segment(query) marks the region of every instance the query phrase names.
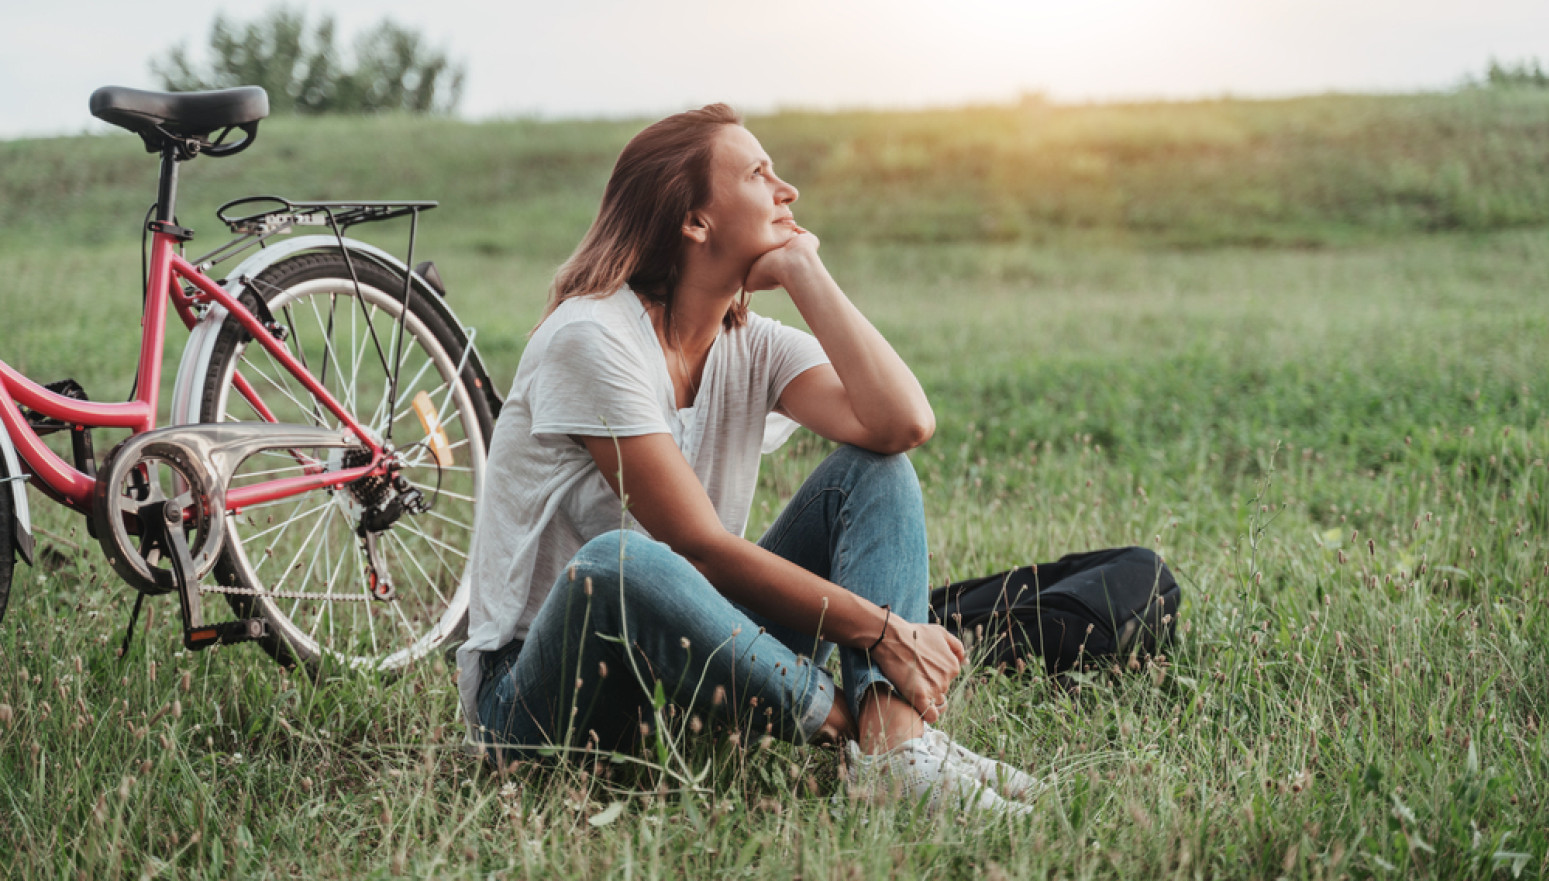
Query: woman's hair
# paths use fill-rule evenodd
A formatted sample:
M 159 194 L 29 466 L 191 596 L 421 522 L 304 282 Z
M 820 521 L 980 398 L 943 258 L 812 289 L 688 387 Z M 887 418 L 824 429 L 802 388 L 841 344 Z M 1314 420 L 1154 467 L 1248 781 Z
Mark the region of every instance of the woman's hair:
M 543 316 L 544 320 L 565 300 L 580 296 L 609 294 L 626 284 L 649 301 L 662 304 L 669 322 L 684 243 L 682 230 L 686 215 L 709 202 L 713 138 L 724 125 L 741 125 L 741 118 L 729 105 L 718 103 L 667 117 L 638 133 L 621 152 L 606 186 L 597 217 L 574 253 L 557 271 Z M 722 321 L 728 330 L 746 322 L 746 298 L 734 303 Z

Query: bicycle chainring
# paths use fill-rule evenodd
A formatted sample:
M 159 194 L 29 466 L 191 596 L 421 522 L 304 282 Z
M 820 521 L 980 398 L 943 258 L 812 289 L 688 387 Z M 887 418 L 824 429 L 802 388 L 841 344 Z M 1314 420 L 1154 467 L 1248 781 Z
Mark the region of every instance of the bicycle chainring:
M 150 537 L 155 531 L 141 528 L 141 516 L 154 516 L 168 500 L 176 501 L 184 511 L 183 523 L 196 580 L 205 577 L 217 562 L 223 531 L 211 504 L 212 492 L 203 469 L 175 444 L 144 445 L 125 457 L 122 444 L 110 453 L 99 473 L 93 513 L 96 536 L 115 571 L 137 590 L 151 595 L 174 591 L 177 585 L 167 556 Z

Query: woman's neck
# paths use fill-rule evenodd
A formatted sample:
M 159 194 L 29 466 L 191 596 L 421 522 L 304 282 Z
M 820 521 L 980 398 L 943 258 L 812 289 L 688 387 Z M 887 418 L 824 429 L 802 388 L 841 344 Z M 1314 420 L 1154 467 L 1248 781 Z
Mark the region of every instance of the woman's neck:
M 675 348 L 681 348 L 688 358 L 701 357 L 713 343 L 721 328 L 725 316 L 730 309 L 741 286 L 736 284 L 729 289 L 724 285 L 706 286 L 685 272 L 673 291 L 671 315 L 667 316 L 664 307 L 653 311 L 653 318 L 662 334 Z

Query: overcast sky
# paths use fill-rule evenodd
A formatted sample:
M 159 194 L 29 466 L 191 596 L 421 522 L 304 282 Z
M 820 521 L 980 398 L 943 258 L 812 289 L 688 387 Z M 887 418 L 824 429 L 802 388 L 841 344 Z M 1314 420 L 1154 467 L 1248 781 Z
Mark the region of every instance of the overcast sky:
M 783 106 L 812 108 L 897 107 L 1012 100 L 1022 92 L 1041 91 L 1061 101 L 1218 96 L 1274 96 L 1330 91 L 1407 91 L 1451 88 L 1482 71 L 1489 60 L 1549 59 L 1549 0 L 825 0 L 750 3 L 739 0 L 316 0 L 291 7 L 333 16 L 346 39 L 384 16 L 417 29 L 468 66 L 461 115 L 474 119 L 521 115 L 552 117 L 658 114 L 720 99 L 751 113 Z M 155 88 L 147 61 L 179 42 L 201 49 L 217 11 L 242 21 L 269 7 L 262 3 L 215 0 L 156 5 L 115 0 L 2 0 L 3 45 L 0 49 L 0 138 L 96 130 L 85 107 L 91 90 L 104 83 Z

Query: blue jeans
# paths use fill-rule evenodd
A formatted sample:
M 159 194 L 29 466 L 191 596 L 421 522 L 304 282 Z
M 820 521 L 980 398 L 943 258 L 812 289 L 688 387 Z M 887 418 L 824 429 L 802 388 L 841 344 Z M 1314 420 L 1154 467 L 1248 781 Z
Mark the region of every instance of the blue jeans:
M 491 760 L 504 761 L 538 747 L 561 745 L 621 749 L 653 727 L 652 697 L 658 688 L 668 703 L 707 722 L 731 722 L 747 732 L 802 742 L 814 735 L 828 717 L 837 689 L 824 667 L 835 645 L 765 619 L 724 598 L 688 561 L 663 544 L 637 532 L 615 531 L 594 538 L 581 548 L 547 596 L 525 640 L 485 655 L 478 707 L 484 742 L 507 749 L 491 750 Z M 903 455 L 883 456 L 845 445 L 833 453 L 809 477 L 759 543 L 764 548 L 875 603 L 891 605 L 892 615 L 914 623 L 927 620 L 928 556 L 920 490 L 912 465 Z M 840 648 L 841 674 L 852 714 L 869 687 L 886 681 L 864 649 Z

